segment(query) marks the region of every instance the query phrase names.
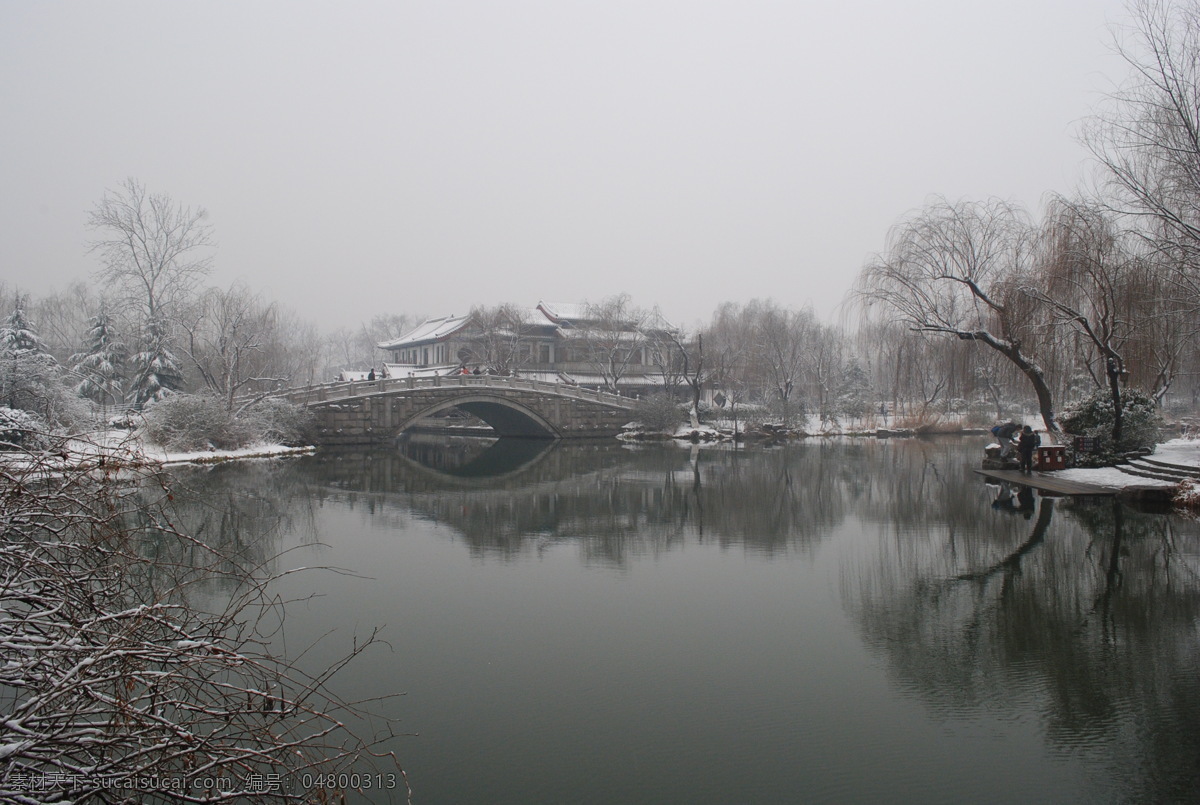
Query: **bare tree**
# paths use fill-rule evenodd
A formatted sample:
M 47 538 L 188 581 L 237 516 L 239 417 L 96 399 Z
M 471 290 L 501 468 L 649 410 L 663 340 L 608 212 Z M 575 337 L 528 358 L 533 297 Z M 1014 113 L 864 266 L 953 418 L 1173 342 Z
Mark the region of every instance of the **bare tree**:
M 1180 269 L 1173 262 L 1173 254 L 1159 251 L 1142 258 L 1153 268 L 1137 281 L 1138 294 L 1151 312 L 1134 331 L 1134 335 L 1126 351 L 1126 368 L 1130 373 L 1130 382 L 1146 390 L 1160 407 L 1178 379 L 1183 373 L 1197 334 L 1200 330 L 1200 308 L 1179 293 L 1174 277 L 1178 276 Z
M 280 312 L 278 320 L 277 336 L 282 343 L 286 344 L 291 356 L 292 376 L 294 385 L 311 385 L 330 375 L 325 360 L 327 353 L 324 339 L 314 323 L 302 319 L 292 311 L 285 310 Z
M 742 305 L 727 302 L 718 308 L 705 334 L 704 344 L 707 355 L 703 376 L 718 384 L 725 399 L 734 404 L 751 402 L 765 405 L 781 417 L 785 427 L 791 427 L 796 416 L 802 415 L 808 400 L 829 397 L 816 388 L 822 384 L 831 389 L 839 370 L 842 347 L 838 332 L 820 325 L 811 309 L 794 310 L 783 308 L 771 300 L 756 299 Z
M 578 323 L 573 335 L 584 351 L 587 362 L 600 377 L 605 388 L 615 392 L 621 380 L 633 366 L 644 361 L 644 347 L 648 344 L 648 330 L 662 318 L 655 311 L 633 306 L 629 294 L 618 294 L 586 307 L 586 321 Z
M 77 281 L 71 283 L 64 291 L 51 293 L 31 303 L 32 312 L 50 351 L 62 363 L 70 362 L 70 356 L 85 339 L 92 326 L 90 311 L 107 306 L 105 302 L 97 302 L 92 289 L 85 282 Z
M 817 412 L 822 422 L 836 423 L 839 415 L 843 413 L 838 405 L 837 392 L 843 380 L 846 368 L 845 359 L 845 344 L 840 334 L 832 328 L 814 321 L 806 356 L 805 367 L 806 385 L 811 388 L 815 397 Z
M 1083 140 L 1107 171 L 1116 208 L 1147 224 L 1142 228 L 1149 238 L 1163 245 L 1168 244 L 1186 254 L 1182 276 L 1194 301 L 1200 298 L 1200 139 L 1200 8 L 1196 3 L 1167 0 L 1131 0 L 1134 24 L 1120 32 L 1114 46 L 1131 70 L 1127 81 L 1110 95 L 1101 110 L 1084 128 Z
M 129 300 L 140 307 L 142 322 L 161 320 L 173 304 L 182 299 L 211 268 L 212 234 L 205 209 L 182 206 L 166 195 L 148 193 L 143 185 L 131 177 L 117 190 L 107 192 L 89 215 L 88 225 L 101 234 L 91 245 L 91 250 L 100 256 L 102 263 L 99 278 L 125 289 Z
M 732 302 L 724 302 L 717 308 L 706 331 L 708 359 L 712 380 L 729 409 L 734 425 L 735 437 L 738 431 L 738 406 L 751 400 L 751 390 L 755 385 L 750 357 L 753 340 L 750 334 L 750 327 L 743 308 Z
M 1027 341 L 1033 341 L 1030 320 L 1033 303 L 1021 290 L 1023 274 L 1029 269 L 1032 227 L 1023 211 L 1001 201 L 952 203 L 940 198 L 891 232 L 887 252 L 868 263 L 858 277 L 856 295 L 866 305 L 881 305 L 914 330 L 948 335 L 987 346 L 1010 361 L 1031 383 L 1046 429 L 1058 433 L 1052 390 L 1039 363 L 1033 359 Z
M 476 364 L 498 374 L 507 375 L 516 372 L 534 360 L 534 342 L 529 338 L 528 325 L 525 312 L 515 304 L 506 303 L 494 306 L 478 306 L 471 309 L 470 314 L 474 335 L 471 340 L 470 355 L 459 356 L 463 364 Z
M 368 321 L 361 324 L 355 336 L 355 346 L 358 351 L 357 356 L 351 365 L 355 368 L 369 368 L 375 366 L 379 360 L 380 351 L 378 345 L 383 342 L 394 340 L 408 332 L 423 319 L 407 314 L 385 313 L 375 315 Z
M 674 349 L 670 350 L 677 358 L 677 362 L 667 358 L 667 364 L 677 366 L 677 376 L 689 390 L 691 398 L 689 413 L 691 426 L 695 428 L 699 427 L 699 411 L 703 388 L 712 376 L 711 366 L 706 365 L 703 333 L 698 333 L 693 337 L 688 337 L 682 330 L 668 332 L 669 343 Z M 658 349 L 656 353 L 661 354 L 664 350 Z
M 753 321 L 754 357 L 764 373 L 764 380 L 771 393 L 771 400 L 778 406 L 784 427 L 791 427 L 794 415 L 803 413 L 804 399 L 802 383 L 810 360 L 816 326 L 815 318 L 811 310 L 797 311 L 780 308 L 771 301 L 761 302 L 756 300 L 748 306 Z
M 1097 205 L 1058 198 L 1052 204 L 1044 226 L 1044 255 L 1036 281 L 1023 287 L 1024 291 L 1043 305 L 1055 321 L 1078 331 L 1094 349 L 1101 370 L 1093 373 L 1098 384 L 1107 388 L 1114 408 L 1113 444 L 1121 443 L 1123 418 L 1122 389 L 1127 377 L 1124 350 L 1137 329 L 1154 313 L 1153 308 L 1139 304 L 1139 285 L 1151 275 L 1151 263 L 1136 258 L 1125 246 L 1115 220 Z
M 267 303 L 239 282 L 225 290 L 208 289 L 182 317 L 181 325 L 186 335 L 185 352 L 204 385 L 222 400 L 227 410 L 232 411 L 240 395 L 252 391 L 266 393 L 288 382 L 291 377 L 290 357 L 277 338 L 278 313 L 275 303 Z

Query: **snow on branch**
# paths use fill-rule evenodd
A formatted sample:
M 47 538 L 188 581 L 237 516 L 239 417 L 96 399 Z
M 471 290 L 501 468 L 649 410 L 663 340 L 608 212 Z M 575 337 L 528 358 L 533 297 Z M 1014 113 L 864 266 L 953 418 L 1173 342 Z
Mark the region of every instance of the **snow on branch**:
M 353 770 L 391 777 L 400 790 L 408 790 L 403 771 L 384 744 L 395 735 L 390 728 L 366 739 L 346 726 L 366 716 L 361 704 L 342 700 L 328 685 L 335 672 L 381 641 L 374 632 L 325 669 L 307 671 L 281 658 L 271 645 L 284 604 L 272 596 L 273 561 L 208 543 L 177 528 L 169 480 L 115 458 L 64 469 L 61 456 L 7 455 L 0 477 L 0 685 L 7 708 L 0 725 L 0 802 L 140 802 L 150 790 L 156 802 L 310 802 L 313 792 L 296 783 L 302 776 Z

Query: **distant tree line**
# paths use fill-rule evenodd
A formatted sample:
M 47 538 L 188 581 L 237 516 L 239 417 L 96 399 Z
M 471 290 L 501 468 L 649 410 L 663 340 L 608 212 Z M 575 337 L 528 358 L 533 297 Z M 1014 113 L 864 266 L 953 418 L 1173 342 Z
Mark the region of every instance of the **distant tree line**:
M 101 263 L 92 283 L 77 282 L 64 290 L 37 299 L 0 283 L 0 406 L 11 412 L 2 416 L 7 423 L 32 415 L 46 428 L 74 428 L 184 392 L 202 393 L 209 404 L 231 415 L 277 388 L 329 379 L 338 369 L 369 366 L 376 358 L 375 343 L 404 332 L 413 321 L 405 315 L 380 315 L 356 328 L 325 333 L 238 281 L 224 288 L 204 284 L 212 268 L 214 241 L 205 210 L 186 207 L 165 195 L 149 193 L 136 179 L 130 179 L 96 203 L 87 220 L 94 237 L 90 247 Z

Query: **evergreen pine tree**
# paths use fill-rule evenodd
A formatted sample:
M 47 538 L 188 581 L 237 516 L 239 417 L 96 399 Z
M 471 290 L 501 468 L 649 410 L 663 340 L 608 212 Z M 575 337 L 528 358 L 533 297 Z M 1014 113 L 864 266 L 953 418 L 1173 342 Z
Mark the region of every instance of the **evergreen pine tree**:
M 130 400 L 138 409 L 151 401 L 160 400 L 183 387 L 182 369 L 179 361 L 170 348 L 170 336 L 168 324 L 158 317 L 148 321 L 144 329 L 142 350 L 132 357 L 134 375 L 130 390 Z
M 13 309 L 0 328 L 0 400 L 9 408 L 34 412 L 51 422 L 55 420 L 62 389 L 58 363 L 47 350 L 34 324 L 26 315 L 22 298 L 18 297 Z
M 123 384 L 125 380 L 125 366 L 128 350 L 115 331 L 110 316 L 102 311 L 91 319 L 85 351 L 72 356 L 73 370 L 81 379 L 76 388 L 80 395 L 98 404 L 104 409 L 122 399 Z
M 46 350 L 45 344 L 38 334 L 34 323 L 28 319 L 24 309 L 22 298 L 18 296 L 14 308 L 0 328 L 0 347 L 6 357 L 41 356 L 53 363 L 54 359 Z
M 843 371 L 837 394 L 837 407 L 840 413 L 853 418 L 862 418 L 869 412 L 871 387 L 870 380 L 867 372 L 856 356 L 852 356 Z

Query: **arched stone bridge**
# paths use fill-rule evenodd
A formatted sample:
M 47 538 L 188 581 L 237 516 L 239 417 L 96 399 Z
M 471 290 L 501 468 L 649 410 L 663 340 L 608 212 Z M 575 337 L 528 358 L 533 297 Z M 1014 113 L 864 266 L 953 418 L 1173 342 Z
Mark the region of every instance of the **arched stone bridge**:
M 591 438 L 616 435 L 631 418 L 631 400 L 609 393 L 592 391 L 565 384 L 528 379 L 485 375 L 461 375 L 423 378 L 398 378 L 326 384 L 284 391 L 275 396 L 309 407 L 318 417 L 320 442 L 329 445 L 353 445 L 386 442 L 426 417 L 443 410 L 458 407 L 491 425 L 498 435 L 548 439 Z

